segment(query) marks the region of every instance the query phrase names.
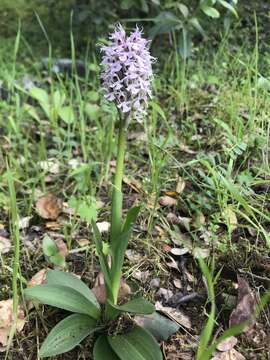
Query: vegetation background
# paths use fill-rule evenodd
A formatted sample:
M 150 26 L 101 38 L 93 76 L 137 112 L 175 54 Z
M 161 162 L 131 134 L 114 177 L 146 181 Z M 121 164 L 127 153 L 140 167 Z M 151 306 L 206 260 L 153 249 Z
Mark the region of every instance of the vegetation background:
M 143 27 L 145 36 L 152 38 L 151 52 L 158 60 L 155 66 L 154 96 L 150 104 L 149 115 L 143 124 L 130 124 L 125 184 L 125 210 L 138 201 L 142 204 L 142 211 L 125 261 L 125 276 L 133 290 L 141 291 L 150 300 L 173 310 L 181 324 L 180 331 L 162 346 L 167 359 L 194 359 L 198 343 L 209 309 L 206 286 L 197 261 L 199 253 L 207 262 L 214 280 L 217 310 L 214 336 L 229 327 L 231 314 L 241 302 L 237 289 L 240 276 L 246 280 L 249 299 L 253 296 L 259 301 L 269 288 L 270 266 L 270 171 L 269 167 L 270 99 L 270 4 L 266 1 L 227 1 L 227 7 L 220 1 L 205 0 L 206 6 L 202 11 L 199 0 L 97 0 L 1 0 L 0 31 L 0 250 L 0 301 L 15 297 L 14 282 L 21 303 L 21 290 L 37 272 L 48 267 L 65 266 L 93 287 L 98 271 L 90 223 L 93 218 L 104 226 L 109 219 L 110 204 L 108 195 L 114 170 L 116 145 L 113 137 L 116 115 L 115 110 L 104 102 L 100 89 L 99 72 L 100 53 L 97 44 L 105 42 L 115 23 L 119 21 L 131 30 L 136 23 Z M 26 321 L 8 354 L 8 359 L 37 359 L 37 349 L 47 333 L 63 315 L 49 308 L 29 311 L 24 307 Z M 266 306 L 248 333 L 238 336 L 238 343 L 228 350 L 225 356 L 235 359 L 269 359 L 270 308 Z M 91 341 L 86 341 L 83 345 L 61 359 L 89 359 Z M 42 246 L 47 235 L 60 246 L 58 257 L 50 259 Z M 5 358 L 5 346 L 0 344 L 0 359 Z M 227 359 L 219 351 L 216 359 Z M 45 196 L 46 204 L 37 201 Z

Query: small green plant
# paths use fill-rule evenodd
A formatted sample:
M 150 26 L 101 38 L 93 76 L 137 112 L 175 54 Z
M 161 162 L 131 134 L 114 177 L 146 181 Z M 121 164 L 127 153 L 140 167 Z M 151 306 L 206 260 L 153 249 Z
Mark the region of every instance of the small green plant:
M 105 305 L 102 309 L 93 292 L 80 280 L 74 275 L 56 270 L 49 270 L 45 284 L 36 286 L 25 291 L 26 296 L 45 304 L 64 309 L 73 313 L 55 326 L 44 342 L 39 353 L 40 357 L 47 357 L 57 355 L 71 350 L 85 338 L 93 333 L 97 335 L 93 352 L 95 360 L 128 360 L 131 356 L 133 360 L 162 360 L 162 355 L 158 343 L 152 334 L 145 329 L 135 324 L 130 316 L 125 314 L 155 314 L 155 309 L 153 305 L 143 298 L 134 298 L 125 304 L 118 304 L 118 296 L 122 275 L 122 269 L 125 253 L 131 233 L 132 228 L 139 212 L 139 206 L 131 208 L 127 213 L 126 218 L 123 222 L 122 205 L 123 200 L 122 186 L 127 128 L 132 117 L 140 121 L 146 112 L 148 98 L 151 94 L 152 64 L 153 59 L 150 55 L 148 47 L 148 41 L 141 36 L 141 31 L 137 28 L 128 38 L 120 24 L 110 38 L 113 42 L 108 46 L 102 46 L 101 50 L 104 54 L 102 64 L 104 68 L 102 75 L 103 84 L 107 99 L 114 102 L 119 110 L 117 162 L 112 196 L 111 227 L 109 242 L 105 245 L 94 219 L 92 223 L 95 243 L 101 269 L 104 276 L 107 297 Z M 45 243 L 45 249 L 49 256 L 53 256 L 55 249 L 47 239 Z M 85 215 L 86 207 L 76 203 L 74 207 Z M 44 110 L 49 113 L 47 100 L 42 102 Z M 160 317 L 156 316 L 158 328 L 160 321 Z M 179 327 L 170 325 L 175 332 Z
M 238 16 L 236 8 L 238 0 L 227 1 L 223 0 L 198 0 L 193 2 L 187 1 L 180 2 L 176 1 L 171 1 L 167 3 L 163 11 L 153 19 L 154 25 L 150 31 L 151 37 L 154 38 L 160 34 L 176 32 L 177 38 L 177 47 L 182 58 L 187 59 L 191 54 L 193 37 L 198 33 L 205 38 L 207 37 L 207 26 L 204 25 L 206 16 L 208 19 L 206 25 L 209 23 L 209 19 L 219 19 L 221 15 L 220 9 L 225 8 L 229 14 L 233 14 L 236 18 Z
M 50 262 L 55 265 L 63 268 L 66 266 L 65 257 L 60 253 L 59 249 L 54 241 L 47 235 L 45 235 L 42 242 L 43 251 L 44 255 L 48 258 L 49 262 Z

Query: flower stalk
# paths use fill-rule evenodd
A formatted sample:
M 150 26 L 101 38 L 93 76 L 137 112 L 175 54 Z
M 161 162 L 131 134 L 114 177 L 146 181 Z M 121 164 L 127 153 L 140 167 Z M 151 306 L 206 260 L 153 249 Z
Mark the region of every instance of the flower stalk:
M 118 144 L 116 165 L 116 169 L 112 195 L 111 218 L 111 242 L 117 241 L 117 235 L 120 234 L 122 225 L 122 204 L 123 200 L 122 189 L 122 183 L 124 172 L 124 163 L 126 143 L 126 129 L 122 118 L 119 123 L 118 136 Z

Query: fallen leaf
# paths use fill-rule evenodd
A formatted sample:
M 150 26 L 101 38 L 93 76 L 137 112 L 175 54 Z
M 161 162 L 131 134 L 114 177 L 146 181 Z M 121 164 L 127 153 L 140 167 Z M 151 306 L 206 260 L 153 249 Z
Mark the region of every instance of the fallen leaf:
M 193 254 L 194 258 L 200 258 L 204 259 L 208 257 L 209 257 L 210 253 L 210 250 L 207 248 L 203 248 L 195 247 L 193 250 Z
M 155 278 L 151 280 L 149 286 L 150 284 L 150 288 L 152 289 L 156 289 L 160 287 L 160 282 L 161 282 L 160 278 Z
M 28 287 L 32 287 L 38 285 L 44 284 L 46 280 L 46 277 L 48 269 L 41 269 L 39 272 L 34 275 L 28 283 Z
M 189 317 L 184 314 L 179 310 L 171 307 L 163 306 L 160 302 L 156 302 L 155 305 L 156 310 L 161 312 L 163 313 L 172 320 L 179 324 L 180 325 L 188 329 L 191 329 L 192 326 Z
M 55 243 L 59 251 L 59 254 L 65 258 L 67 257 L 69 252 L 66 244 L 61 238 L 58 238 L 54 240 Z
M 132 273 L 132 277 L 135 279 L 144 283 L 146 282 L 150 275 L 150 271 L 149 270 L 145 271 L 144 271 L 137 270 Z
M 178 289 L 182 289 L 183 287 L 182 283 L 180 279 L 174 279 L 173 282 L 174 286 Z
M 179 194 L 183 192 L 185 188 L 186 184 L 183 178 L 179 177 L 178 176 L 178 181 L 176 187 L 176 192 Z
M 127 249 L 129 250 L 126 250 L 125 254 L 127 257 L 129 261 L 133 262 L 137 262 L 141 260 L 142 259 L 142 255 L 139 253 L 132 249 Z
M 171 261 L 167 263 L 167 266 L 170 268 L 180 271 L 179 268 L 178 263 L 172 258 L 171 257 Z
M 104 222 L 97 222 L 96 224 L 101 234 L 102 233 L 106 233 L 108 232 L 110 227 L 110 223 L 106 221 L 102 221 Z
M 32 219 L 32 216 L 28 216 L 26 217 L 20 218 L 18 222 L 19 229 L 22 230 L 28 228 L 30 224 L 30 220 Z
M 11 248 L 11 245 L 10 240 L 4 237 L 0 236 L 0 254 L 5 254 L 9 252 Z
M 45 226 L 47 227 L 45 228 L 56 231 L 60 230 L 62 226 L 61 225 L 59 222 L 55 221 L 48 221 L 50 222 L 46 222 Z
M 9 334 L 14 320 L 13 311 L 13 300 L 11 299 L 7 299 L 9 300 L 4 300 L 0 301 L 0 343 L 1 347 L 5 347 L 7 344 Z M 23 309 L 21 305 L 18 307 L 16 328 L 17 332 L 21 332 L 22 331 L 26 321 Z
M 242 331 L 247 332 L 253 327 L 255 323 L 255 319 L 256 303 L 255 297 L 247 282 L 242 278 L 238 275 L 238 296 L 237 305 L 235 309 L 231 312 L 229 323 L 230 327 L 234 325 L 239 324 L 243 322 L 247 322 L 247 327 Z
M 181 256 L 190 252 L 190 249 L 186 248 L 172 248 L 170 252 L 174 255 L 177 256 Z
M 226 352 L 222 352 L 214 354 L 216 355 L 210 360 L 245 360 L 246 358 L 239 352 L 234 349 L 232 349 Z
M 139 193 L 142 191 L 142 184 L 137 180 L 136 179 L 125 176 L 123 178 L 123 182 L 126 184 L 136 192 Z
M 100 272 L 97 276 L 95 282 L 94 286 L 92 290 L 100 304 L 105 304 L 107 299 L 106 292 L 104 277 L 103 273 Z M 131 290 L 129 286 L 125 281 L 126 280 L 121 279 L 120 287 L 118 297 L 118 303 L 120 304 L 124 302 L 131 292 Z
M 62 202 L 62 200 L 51 194 L 47 195 L 39 198 L 36 203 L 36 211 L 38 215 L 45 219 L 56 220 L 61 212 L 63 207 Z
M 90 244 L 90 241 L 87 239 L 81 239 L 77 240 L 78 244 L 82 247 L 86 246 Z
M 231 350 L 237 343 L 237 338 L 233 336 L 230 336 L 230 337 L 224 340 L 220 343 L 218 344 L 217 349 L 222 352 L 225 352 Z
M 176 225 L 180 223 L 179 217 L 173 213 L 171 212 L 169 213 L 168 213 L 166 217 L 169 222 L 170 223 L 174 225 Z
M 166 302 L 173 296 L 173 292 L 169 289 L 164 288 L 160 288 L 156 293 L 156 298 L 159 300 L 163 300 L 161 301 Z
M 162 249 L 164 253 L 167 253 L 171 252 L 172 248 L 171 246 L 167 244 L 163 244 L 162 247 Z
M 162 206 L 173 206 L 177 204 L 177 199 L 173 198 L 169 196 L 166 195 L 161 197 L 160 196 L 159 203 Z
M 189 146 L 183 143 L 179 145 L 180 150 L 189 154 L 196 154 L 196 151 L 190 149 Z

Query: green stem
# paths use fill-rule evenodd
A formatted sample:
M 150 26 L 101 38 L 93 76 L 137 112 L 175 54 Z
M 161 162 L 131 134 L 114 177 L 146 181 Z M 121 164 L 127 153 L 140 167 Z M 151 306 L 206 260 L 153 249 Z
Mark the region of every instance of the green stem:
M 124 121 L 121 120 L 119 125 L 118 142 L 118 147 L 116 169 L 114 183 L 112 198 L 111 217 L 111 242 L 117 241 L 117 237 L 121 234 L 122 218 L 122 184 L 124 168 L 125 147 L 126 141 L 126 131 Z
M 114 181 L 112 197 L 111 214 L 111 229 L 110 238 L 111 248 L 115 248 L 115 244 L 119 239 L 120 234 L 121 236 L 122 224 L 122 205 L 123 201 L 122 190 L 122 184 L 124 169 L 125 148 L 126 144 L 126 132 L 125 121 L 121 118 L 120 120 L 118 134 L 118 142 L 117 157 L 115 177 Z M 120 286 L 121 276 L 120 273 L 120 277 L 115 275 L 111 280 L 111 301 L 115 304 L 117 304 L 118 294 Z M 114 316 L 115 311 L 108 303 L 106 311 L 109 318 L 112 319 Z M 115 257 L 112 253 L 112 268 L 114 265 Z

